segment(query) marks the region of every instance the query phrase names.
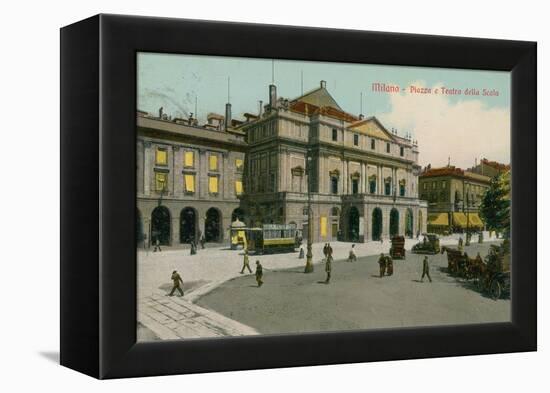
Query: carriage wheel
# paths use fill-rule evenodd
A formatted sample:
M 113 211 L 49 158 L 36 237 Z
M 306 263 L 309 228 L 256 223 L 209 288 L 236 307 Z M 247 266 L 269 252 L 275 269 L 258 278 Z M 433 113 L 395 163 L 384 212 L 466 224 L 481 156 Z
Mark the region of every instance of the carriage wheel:
M 493 299 L 496 300 L 500 298 L 502 293 L 502 289 L 500 284 L 497 280 L 493 280 L 491 284 L 490 292 Z
M 484 292 L 484 281 L 482 277 L 478 277 L 476 285 L 477 285 L 477 289 L 481 292 Z

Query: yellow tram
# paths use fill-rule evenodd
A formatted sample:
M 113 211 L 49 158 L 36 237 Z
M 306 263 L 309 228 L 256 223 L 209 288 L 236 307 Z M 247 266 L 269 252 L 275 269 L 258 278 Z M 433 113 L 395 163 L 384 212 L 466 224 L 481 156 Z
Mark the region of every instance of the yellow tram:
M 294 252 L 301 242 L 300 232 L 297 229 L 295 224 L 265 224 L 260 227 L 251 228 L 235 223 L 231 225 L 231 249 L 235 249 L 241 246 L 249 251 L 257 254 L 261 254 L 275 252 Z

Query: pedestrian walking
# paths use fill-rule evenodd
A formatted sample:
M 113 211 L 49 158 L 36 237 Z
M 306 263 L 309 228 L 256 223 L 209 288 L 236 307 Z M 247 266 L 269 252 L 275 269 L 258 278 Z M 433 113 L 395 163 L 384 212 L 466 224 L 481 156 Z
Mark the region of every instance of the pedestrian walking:
M 194 240 L 191 240 L 190 243 L 190 255 L 195 255 L 197 252 L 197 246 Z
M 158 238 L 158 236 L 155 240 L 153 253 L 154 252 L 158 251 L 160 252 L 162 251 L 160 246 L 160 242 Z
M 429 257 L 425 256 L 423 262 L 423 271 L 421 279 L 421 281 L 422 283 L 426 275 L 431 283 L 432 281 L 429 271 L 429 263 L 428 258 Z
M 357 257 L 355 253 L 355 244 L 352 244 L 351 248 L 349 252 L 348 262 L 353 262 L 357 260 Z
M 258 287 L 261 287 L 263 284 L 263 268 L 258 259 L 256 262 L 256 270 L 255 275 Z
M 249 261 L 248 250 L 246 249 L 245 248 L 243 260 L 243 264 L 240 274 L 243 274 L 245 269 L 248 269 L 249 273 L 252 273 L 252 269 L 250 268 Z
M 176 270 L 174 270 L 172 274 L 171 279 L 173 282 L 173 286 L 171 291 L 168 296 L 173 296 L 175 291 L 176 291 L 177 289 L 180 294 L 180 296 L 184 296 L 184 293 L 181 287 L 183 284 L 182 278 Z
M 326 277 L 325 284 L 329 284 L 331 278 L 332 262 L 332 256 L 329 255 L 327 258 L 325 265 L 325 270 L 327 275 Z
M 386 265 L 386 259 L 383 253 L 381 253 L 378 261 L 379 265 L 380 273 L 380 277 L 382 277 L 385 275 Z
M 463 252 L 464 248 L 463 244 L 463 240 L 462 237 L 459 237 L 458 244 L 458 250 L 461 252 Z
M 386 256 L 386 273 L 388 276 L 392 276 L 393 274 L 393 260 L 391 256 L 389 255 L 390 256 Z
M 328 252 L 328 243 L 325 243 L 325 244 L 323 248 L 323 253 L 325 261 L 327 260 Z
M 304 257 L 304 248 L 302 244 L 300 244 L 299 251 L 299 259 L 303 259 Z

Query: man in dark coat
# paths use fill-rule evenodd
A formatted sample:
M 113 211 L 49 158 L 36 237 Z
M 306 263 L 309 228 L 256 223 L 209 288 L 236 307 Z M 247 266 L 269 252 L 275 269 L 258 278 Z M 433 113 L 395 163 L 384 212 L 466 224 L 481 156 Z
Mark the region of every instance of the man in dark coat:
M 333 259 L 331 255 L 328 255 L 327 258 L 325 266 L 325 270 L 327 275 L 326 277 L 325 284 L 329 284 L 331 276 L 332 265 L 332 261 Z
M 258 259 L 256 262 L 256 270 L 255 274 L 258 287 L 261 287 L 263 284 L 263 279 L 262 281 L 263 275 L 263 268 Z
M 428 258 L 429 257 L 425 256 L 423 262 L 423 271 L 421 279 L 421 281 L 422 283 L 424 278 L 426 275 L 431 283 L 432 281 L 429 271 L 429 263 Z
M 386 259 L 383 253 L 381 253 L 378 261 L 379 265 L 380 273 L 380 277 L 383 277 L 385 273 L 386 267 Z
M 176 291 L 177 289 L 181 296 L 184 296 L 184 293 L 181 287 L 183 284 L 182 278 L 176 270 L 174 270 L 172 274 L 171 279 L 173 282 L 173 287 L 169 295 L 167 296 L 173 296 L 175 291 Z

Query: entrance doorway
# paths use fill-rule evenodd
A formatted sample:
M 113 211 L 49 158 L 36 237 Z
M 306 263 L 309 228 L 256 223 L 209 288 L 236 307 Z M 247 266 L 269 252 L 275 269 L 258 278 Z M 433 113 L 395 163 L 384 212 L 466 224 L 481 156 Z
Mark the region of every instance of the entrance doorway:
M 170 223 L 170 215 L 169 211 L 166 207 L 162 206 L 158 206 L 153 210 L 151 220 L 151 236 L 152 244 L 155 244 L 158 238 L 160 245 L 170 245 L 170 236 L 171 232 Z
M 205 226 L 205 238 L 206 242 L 221 242 L 221 216 L 220 211 L 214 208 L 210 208 L 206 213 Z
M 190 207 L 186 207 L 181 211 L 180 216 L 180 243 L 188 243 L 192 240 L 198 240 L 196 238 L 197 230 L 196 232 L 197 224 L 197 214 L 196 210 Z
M 392 208 L 390 212 L 390 237 L 397 236 L 399 233 L 399 213 L 397 209 L 393 208 Z
M 372 240 L 378 241 L 381 239 L 382 231 L 382 212 L 380 208 L 376 208 L 373 210 L 372 217 Z

